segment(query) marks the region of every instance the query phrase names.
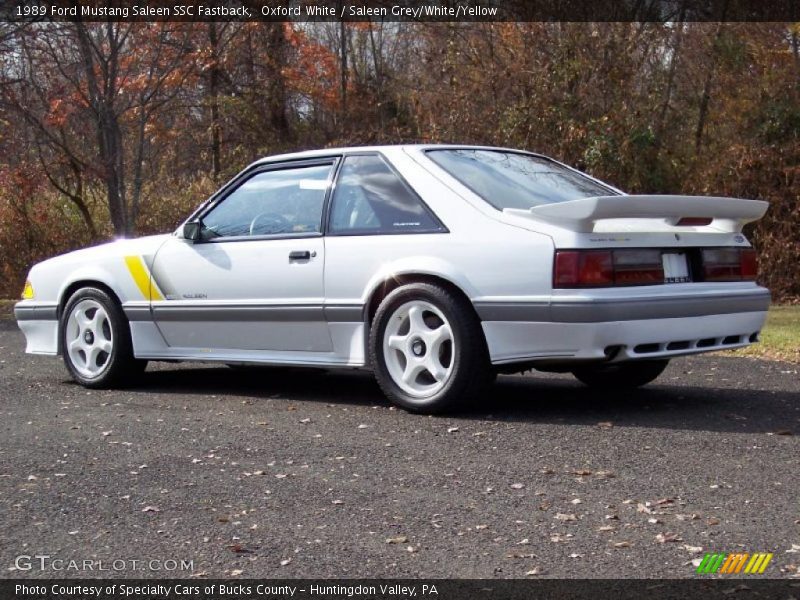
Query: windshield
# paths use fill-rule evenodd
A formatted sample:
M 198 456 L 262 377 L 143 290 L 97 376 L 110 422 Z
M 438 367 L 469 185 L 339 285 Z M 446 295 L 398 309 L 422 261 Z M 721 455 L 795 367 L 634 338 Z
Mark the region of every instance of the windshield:
M 542 157 L 500 150 L 456 149 L 427 150 L 427 156 L 451 175 L 496 208 L 502 210 L 507 208 L 526 209 L 541 205 L 597 196 L 618 195 L 614 190 L 556 162 Z

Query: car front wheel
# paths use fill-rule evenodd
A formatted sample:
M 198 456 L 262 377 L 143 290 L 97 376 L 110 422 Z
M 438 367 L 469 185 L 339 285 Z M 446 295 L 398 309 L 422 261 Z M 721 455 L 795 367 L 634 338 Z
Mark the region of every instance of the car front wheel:
M 370 356 L 377 381 L 388 398 L 396 404 L 410 411 L 425 413 L 441 412 L 474 398 L 482 392 L 491 380 L 488 355 L 480 323 L 468 301 L 439 286 L 425 283 L 415 283 L 398 288 L 389 294 L 380 305 L 374 318 L 370 335 Z
M 134 359 L 129 325 L 118 303 L 101 289 L 88 287 L 79 290 L 72 295 L 66 305 L 61 318 L 61 347 L 65 364 L 72 377 L 83 386 L 91 388 L 106 388 L 125 383 L 131 378 L 144 370 L 147 361 Z
M 644 360 L 579 368 L 572 371 L 573 375 L 583 383 L 593 388 L 606 389 L 630 389 L 645 385 L 655 380 L 667 367 L 669 360 Z

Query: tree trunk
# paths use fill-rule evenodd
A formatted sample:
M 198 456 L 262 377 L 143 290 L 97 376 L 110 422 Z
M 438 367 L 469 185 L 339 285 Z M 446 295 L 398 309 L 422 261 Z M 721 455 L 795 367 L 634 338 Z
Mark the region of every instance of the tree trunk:
M 87 85 L 88 99 L 95 116 L 99 161 L 102 167 L 101 177 L 105 185 L 108 205 L 112 224 L 117 235 L 127 236 L 130 232 L 125 202 L 123 169 L 124 159 L 119 120 L 114 108 L 114 102 L 117 90 L 118 47 L 116 35 L 114 30 L 115 24 L 110 22 L 106 24 L 106 35 L 110 50 L 107 59 L 95 61 L 94 46 L 84 23 L 74 23 L 79 43 Z M 99 66 L 99 73 L 103 78 L 101 87 L 95 68 Z
M 290 133 L 287 111 L 288 102 L 285 77 L 283 73 L 283 69 L 287 62 L 287 43 L 283 23 L 274 23 L 269 25 L 268 36 L 268 52 L 271 59 L 271 71 L 269 79 L 270 83 L 269 88 L 270 96 L 268 100 L 268 117 L 270 125 L 279 140 L 279 145 L 285 144 Z
M 217 34 L 216 23 L 210 22 L 208 25 L 208 32 L 209 42 L 212 54 L 212 63 L 209 70 L 209 99 L 211 124 L 210 128 L 211 140 L 211 172 L 212 178 L 216 181 L 219 177 L 221 170 L 221 150 L 219 104 L 219 79 L 220 81 L 218 46 L 219 42 Z
M 341 118 L 342 130 L 343 132 L 347 113 L 347 67 L 348 63 L 347 50 L 347 45 L 346 28 L 344 20 L 341 20 L 339 29 L 340 43 L 340 85 L 341 107 Z

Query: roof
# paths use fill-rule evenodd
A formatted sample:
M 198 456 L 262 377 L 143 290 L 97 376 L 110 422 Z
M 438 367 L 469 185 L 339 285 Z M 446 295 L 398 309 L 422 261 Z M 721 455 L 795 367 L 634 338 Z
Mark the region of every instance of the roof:
M 339 147 L 335 147 L 289 153 L 264 157 L 254 162 L 253 165 L 269 162 L 294 159 L 311 158 L 335 154 L 355 152 L 378 152 L 395 151 L 399 149 L 411 149 L 424 150 L 437 148 L 501 150 L 509 150 L 520 152 L 520 150 L 490 146 L 457 144 L 395 144 L 393 145 L 382 145 Z

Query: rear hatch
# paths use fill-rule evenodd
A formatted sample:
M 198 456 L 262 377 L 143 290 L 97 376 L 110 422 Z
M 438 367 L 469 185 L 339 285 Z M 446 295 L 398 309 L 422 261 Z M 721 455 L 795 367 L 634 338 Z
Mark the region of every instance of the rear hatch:
M 741 232 L 744 225 L 762 217 L 768 206 L 766 202 L 730 198 L 685 196 L 612 195 L 587 198 L 520 209 L 507 208 L 503 212 L 505 219 L 515 224 L 552 236 L 556 247 L 553 283 L 555 288 L 579 288 L 668 284 L 672 283 L 753 281 L 757 271 L 755 254 Z

